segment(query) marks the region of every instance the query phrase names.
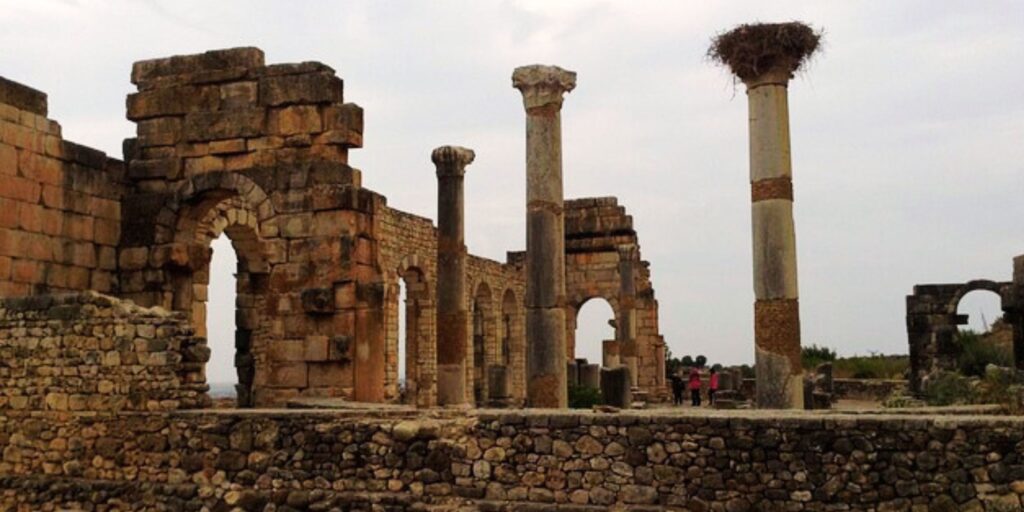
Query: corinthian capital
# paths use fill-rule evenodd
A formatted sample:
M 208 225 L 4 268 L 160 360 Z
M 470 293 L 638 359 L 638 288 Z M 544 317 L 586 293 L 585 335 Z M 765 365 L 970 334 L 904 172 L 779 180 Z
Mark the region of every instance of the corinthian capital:
M 560 108 L 563 100 L 563 94 L 572 91 L 576 85 L 576 73 L 556 66 L 531 65 L 516 68 L 512 76 L 513 87 L 519 89 L 523 96 L 524 105 L 527 111 L 547 107 Z
M 475 155 L 474 151 L 465 147 L 445 145 L 434 149 L 431 156 L 432 160 L 436 167 L 436 172 L 438 177 L 445 176 L 463 176 L 467 165 L 473 162 Z

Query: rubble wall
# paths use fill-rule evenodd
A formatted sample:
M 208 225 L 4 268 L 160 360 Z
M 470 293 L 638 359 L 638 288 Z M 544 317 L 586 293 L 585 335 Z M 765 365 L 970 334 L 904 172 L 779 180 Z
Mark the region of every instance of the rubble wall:
M 57 423 L 52 413 L 0 418 L 0 507 L 39 510 L 88 505 L 107 510 L 225 510 L 269 510 L 268 504 L 296 509 L 369 509 L 370 502 L 387 506 L 386 510 L 430 510 L 458 504 L 476 510 L 588 510 L 617 506 L 617 510 L 903 510 L 1019 510 L 1024 489 L 1024 419 L 1003 417 L 920 417 L 729 413 L 703 417 L 649 413 L 596 414 L 504 413 L 444 419 L 368 417 L 367 412 L 311 411 L 182 412 L 99 415 L 64 414 Z
M 80 411 L 163 410 L 204 406 L 208 400 L 201 369 L 209 356 L 204 340 L 195 338 L 185 317 L 156 308 L 147 309 L 93 292 L 0 299 L 0 415 L 12 421 L 27 411 Z
M 109 158 L 102 152 L 64 140 L 60 125 L 47 117 L 48 111 L 47 97 L 44 93 L 0 77 L 0 297 L 19 296 L 69 290 L 94 290 L 109 294 L 116 286 L 116 247 L 120 238 L 124 167 L 122 162 Z

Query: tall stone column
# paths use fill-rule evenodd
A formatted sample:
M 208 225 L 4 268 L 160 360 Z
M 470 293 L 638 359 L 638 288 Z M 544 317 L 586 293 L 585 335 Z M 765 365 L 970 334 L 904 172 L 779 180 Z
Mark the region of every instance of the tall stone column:
M 534 65 L 516 68 L 513 74 L 513 84 L 522 94 L 527 117 L 526 131 L 527 175 L 527 229 L 525 306 L 527 357 L 527 405 L 531 407 L 567 408 L 566 352 L 564 215 L 563 204 L 560 113 L 564 93 L 575 89 L 576 74 L 554 66 Z
M 764 408 L 804 408 L 795 233 L 793 215 L 793 196 L 787 89 L 789 81 L 793 74 L 818 47 L 820 35 L 802 23 L 744 25 L 717 37 L 711 48 L 711 56 L 726 64 L 746 86 L 748 99 L 750 176 L 752 208 L 753 274 L 755 297 L 755 328 L 756 398 L 758 406 Z
M 435 165 L 438 182 L 437 308 L 437 393 L 439 406 L 466 405 L 466 358 L 469 335 L 468 331 L 469 319 L 466 288 L 467 254 L 464 235 L 464 197 L 463 186 L 465 167 L 474 160 L 476 154 L 470 149 L 453 146 L 442 146 L 432 151 L 432 160 Z

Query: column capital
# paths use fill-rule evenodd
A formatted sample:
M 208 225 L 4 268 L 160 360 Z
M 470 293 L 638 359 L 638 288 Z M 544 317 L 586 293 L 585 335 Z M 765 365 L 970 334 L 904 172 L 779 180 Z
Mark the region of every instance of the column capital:
M 447 145 L 436 148 L 432 151 L 431 158 L 436 167 L 436 173 L 438 177 L 447 176 L 463 176 L 465 173 L 465 167 L 474 161 L 475 157 L 475 152 L 470 149 L 458 146 L 453 146 Z
M 576 73 L 556 66 L 536 65 L 517 67 L 512 76 L 513 87 L 519 89 L 523 96 L 524 105 L 527 111 L 540 108 L 549 107 L 560 109 L 563 99 L 563 94 L 572 91 L 576 85 Z

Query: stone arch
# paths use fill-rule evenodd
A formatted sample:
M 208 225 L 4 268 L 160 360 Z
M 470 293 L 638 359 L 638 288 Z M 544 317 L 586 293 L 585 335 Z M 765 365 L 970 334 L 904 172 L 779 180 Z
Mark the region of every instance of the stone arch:
M 526 353 L 523 309 L 512 288 L 507 288 L 502 295 L 501 310 L 497 328 L 498 334 L 498 345 L 494 368 L 488 375 L 488 388 L 490 405 L 509 405 L 510 401 L 523 399 L 522 392 L 525 388 L 525 365 Z
M 605 301 L 611 308 L 614 316 L 616 333 L 615 342 L 605 348 L 615 354 L 618 354 L 619 342 L 624 338 L 620 328 L 623 324 L 620 311 L 619 296 L 608 291 L 607 293 L 576 293 L 568 297 L 566 308 L 567 350 L 567 359 L 572 359 L 576 352 L 576 343 L 577 319 L 579 312 L 584 305 L 591 300 L 598 299 Z
M 269 245 L 262 235 L 264 227 L 273 217 L 273 209 L 263 192 L 249 179 L 233 173 L 212 173 L 198 176 L 184 183 L 176 190 L 174 198 L 158 216 L 157 227 L 172 226 L 164 233 L 158 229 L 158 240 L 164 242 L 155 249 L 166 255 L 163 264 L 173 309 L 187 312 L 199 336 L 206 337 L 208 287 L 210 282 L 211 243 L 223 233 L 229 238 L 238 260 L 235 285 L 235 318 L 234 361 L 238 378 L 236 388 L 239 407 L 255 404 L 255 388 L 260 384 L 267 357 L 265 347 L 258 348 L 259 340 L 253 339 L 265 311 L 270 268 L 273 257 Z
M 182 182 L 174 189 L 171 199 L 167 201 L 156 216 L 156 230 L 155 239 L 156 243 L 169 243 L 190 231 L 190 225 L 181 225 L 184 211 L 197 209 L 197 205 L 204 203 L 215 203 L 228 198 L 238 198 L 245 207 L 254 214 L 257 224 L 261 226 L 271 226 L 270 220 L 276 216 L 276 211 L 266 192 L 254 181 L 242 174 L 235 172 L 222 171 L 200 174 Z
M 472 388 L 474 403 L 481 404 L 485 402 L 489 396 L 487 384 L 488 368 L 497 364 L 496 308 L 491 285 L 481 279 L 474 287 L 471 312 L 471 343 L 470 360 Z
M 607 305 L 611 315 L 607 319 L 614 332 L 613 337 L 596 341 L 601 344 L 600 348 L 602 356 L 600 360 L 590 360 L 589 363 L 596 363 L 608 367 L 614 367 L 620 365 L 619 354 L 619 342 L 623 339 L 620 330 L 621 323 L 618 302 L 614 297 L 610 299 L 602 296 L 594 296 L 586 299 L 570 308 L 571 318 L 567 318 L 567 323 L 571 325 L 573 332 L 570 338 L 572 341 L 569 354 L 570 358 L 582 358 L 578 350 L 576 333 L 580 324 L 579 314 L 588 304 L 592 305 L 601 302 Z
M 436 379 L 432 362 L 436 357 L 434 338 L 435 312 L 431 287 L 416 255 L 404 257 L 389 279 L 387 307 L 388 311 L 386 374 L 386 384 L 390 399 L 423 407 L 430 407 L 436 403 Z M 399 392 L 398 355 L 399 345 L 404 343 L 405 362 L 404 389 Z M 398 309 L 405 307 L 405 324 L 403 333 L 398 332 Z M 400 303 L 400 282 L 405 286 L 405 304 Z
M 913 392 L 921 392 L 925 381 L 929 375 L 937 371 L 954 369 L 961 349 L 955 341 L 958 327 L 968 322 L 968 316 L 958 314 L 958 307 L 963 297 L 972 292 L 981 290 L 990 291 L 999 295 L 1004 317 L 1012 325 L 1014 340 L 1014 359 L 1016 367 L 1024 370 L 1024 352 L 1021 348 L 1023 311 L 1021 305 L 1015 300 L 1013 283 L 987 280 L 975 280 L 960 284 L 939 284 L 915 285 L 913 294 L 907 297 L 907 324 L 910 359 L 910 387 Z

